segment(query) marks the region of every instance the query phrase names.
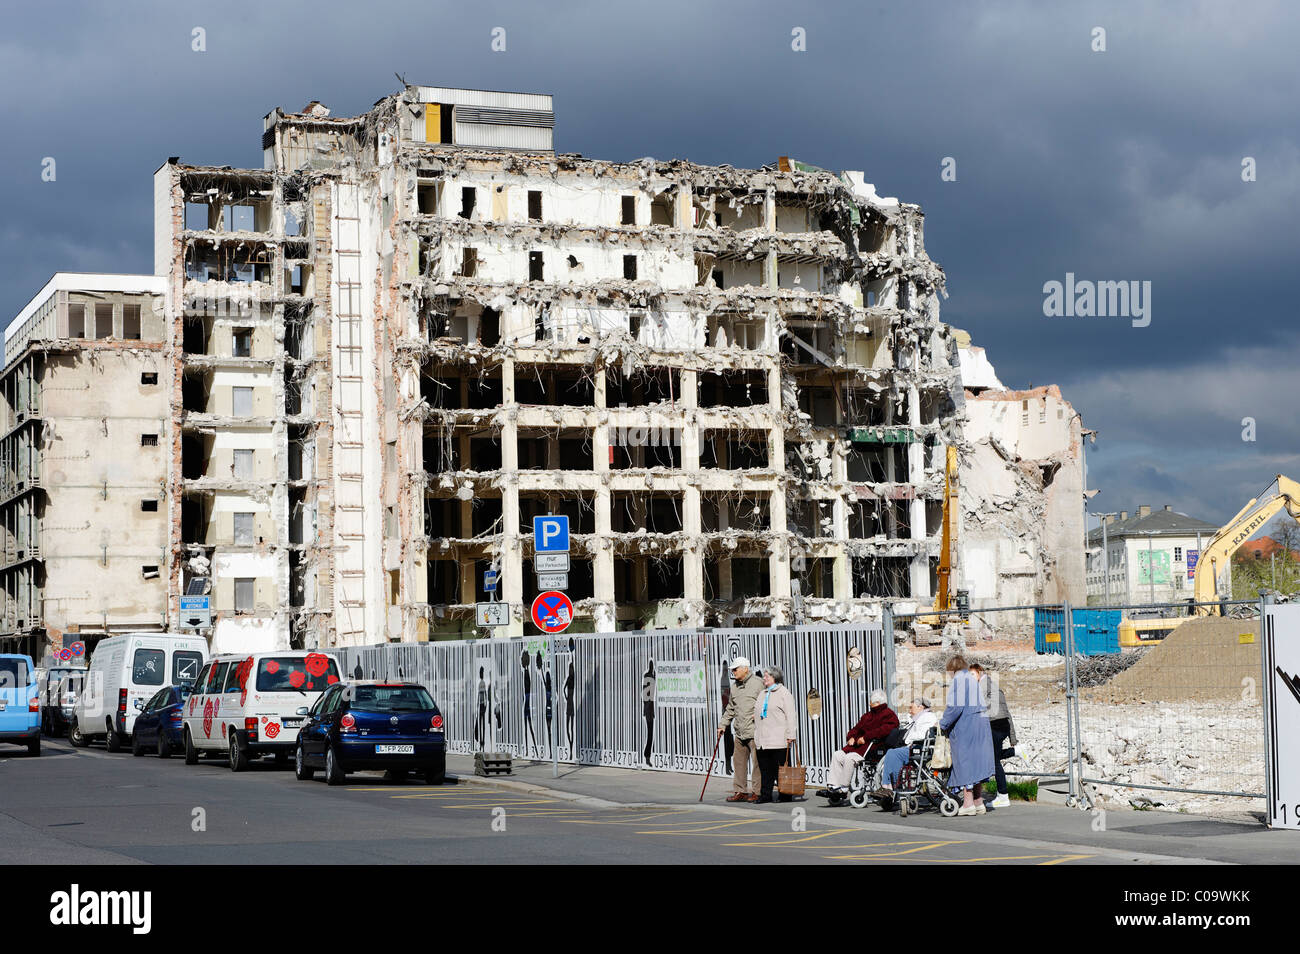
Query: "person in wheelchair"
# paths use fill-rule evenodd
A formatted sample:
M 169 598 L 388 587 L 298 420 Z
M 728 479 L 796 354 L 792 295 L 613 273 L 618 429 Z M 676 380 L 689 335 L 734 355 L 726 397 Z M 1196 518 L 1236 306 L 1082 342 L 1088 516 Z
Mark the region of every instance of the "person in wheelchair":
M 887 742 L 889 746 L 884 754 L 882 767 L 883 785 L 870 794 L 884 802 L 893 798 L 893 786 L 897 784 L 898 776 L 902 768 L 909 762 L 912 744 L 922 742 L 930 730 L 938 726 L 938 718 L 931 710 L 929 702 L 918 696 L 909 705 L 910 722 L 903 728 L 897 730 Z
M 869 695 L 869 709 L 848 732 L 845 746 L 832 755 L 827 788 L 817 793 L 830 799 L 832 804 L 842 800 L 847 796 L 855 767 L 873 752 L 874 759 L 879 759 L 884 740 L 899 727 L 898 717 L 888 705 L 888 694 L 882 689 L 876 689 Z

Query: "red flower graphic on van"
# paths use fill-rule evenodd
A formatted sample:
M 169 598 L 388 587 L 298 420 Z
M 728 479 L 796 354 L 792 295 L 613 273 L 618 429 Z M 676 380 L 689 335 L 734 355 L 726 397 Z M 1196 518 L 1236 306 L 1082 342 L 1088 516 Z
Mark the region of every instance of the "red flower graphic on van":
M 313 677 L 319 677 L 325 675 L 329 667 L 330 660 L 328 656 L 318 653 L 309 653 L 305 658 L 304 663 L 307 670 Z
M 214 710 L 213 701 L 209 699 L 205 702 L 202 723 L 206 738 L 211 738 L 211 731 L 213 720 Z
M 253 667 L 253 657 L 249 656 L 238 665 L 236 673 L 238 684 L 241 690 L 240 701 L 241 706 L 246 705 L 247 693 L 247 681 Z
M 277 723 L 271 723 L 266 726 L 265 731 L 266 736 L 270 739 L 273 739 L 277 737 L 280 731 L 280 725 Z
M 189 704 L 189 714 L 192 716 L 196 707 L 197 701 L 197 695 L 193 695 L 190 699 Z
M 327 684 L 332 685 L 338 682 L 338 677 L 334 675 L 330 675 L 327 679 Z
M 278 661 L 271 659 L 266 662 L 265 666 L 266 672 L 272 674 L 277 673 L 280 667 Z
M 294 670 L 289 674 L 289 683 L 294 689 L 301 688 L 306 680 L 306 676 L 302 671 Z

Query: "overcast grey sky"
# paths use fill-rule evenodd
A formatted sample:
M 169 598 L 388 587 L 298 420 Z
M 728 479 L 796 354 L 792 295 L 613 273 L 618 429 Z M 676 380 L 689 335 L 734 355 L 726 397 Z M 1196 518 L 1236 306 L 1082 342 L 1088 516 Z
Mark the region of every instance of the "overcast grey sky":
M 920 203 L 927 213 L 927 248 L 949 276 L 943 319 L 971 332 L 1011 388 L 1055 382 L 1100 436 L 1088 457 L 1094 511 L 1165 505 L 1217 522 L 1227 519 L 1279 471 L 1300 478 L 1297 345 L 1292 333 L 1300 197 L 1299 72 L 1300 4 L 1278 2 L 1170 3 L 895 2 L 798 5 L 768 2 L 565 3 L 305 2 L 27 4 L 9 13 L 0 45 L 0 201 L 0 309 L 8 321 L 56 270 L 143 272 L 152 270 L 152 173 L 170 154 L 201 163 L 260 166 L 260 118 L 277 104 L 294 110 L 317 98 L 339 114 L 356 114 L 398 88 L 395 71 L 413 83 L 546 92 L 555 95 L 557 150 L 620 160 L 649 156 L 753 167 L 787 154 L 830 169 L 863 169 L 881 193 Z M 1081 279 L 1151 281 L 1151 323 L 1142 329 L 1121 318 L 1045 318 L 1042 285 L 1068 272 Z M 943 157 L 956 159 L 957 181 L 940 180 Z M 506 52 L 489 47 L 494 26 L 506 28 Z M 1242 182 L 1242 159 L 1255 158 L 1257 181 Z M 57 160 L 57 181 L 40 180 L 46 156 Z M 206 30 L 206 52 L 191 50 L 193 28 Z M 793 28 L 806 30 L 806 52 L 791 50 Z M 1245 417 L 1256 419 L 1257 441 L 1241 440 Z M 1095 27 L 1105 28 L 1106 51 L 1093 51 Z

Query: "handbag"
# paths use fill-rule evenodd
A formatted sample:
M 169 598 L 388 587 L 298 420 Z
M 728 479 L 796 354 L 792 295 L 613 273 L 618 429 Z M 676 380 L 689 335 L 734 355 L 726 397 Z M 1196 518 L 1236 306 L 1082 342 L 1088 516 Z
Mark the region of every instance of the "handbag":
M 950 739 L 945 735 L 939 732 L 936 736 L 930 762 L 930 769 L 950 769 L 952 765 L 952 757 Z
M 800 763 L 789 764 L 798 758 L 796 746 L 792 742 L 787 749 L 787 764 L 778 768 L 777 790 L 779 794 L 802 798 L 805 794 L 806 773 L 805 767 Z

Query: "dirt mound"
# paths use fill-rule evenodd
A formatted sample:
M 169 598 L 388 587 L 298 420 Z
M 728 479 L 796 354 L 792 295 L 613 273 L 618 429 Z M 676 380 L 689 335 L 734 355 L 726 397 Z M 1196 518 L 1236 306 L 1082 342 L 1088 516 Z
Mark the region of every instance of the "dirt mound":
M 1255 701 L 1261 672 L 1261 655 L 1257 621 L 1206 617 L 1190 620 L 1176 628 L 1162 641 L 1150 647 L 1139 661 L 1112 679 L 1108 685 L 1091 691 L 1091 698 L 1103 700 L 1145 702 L 1211 701 L 1228 699 Z M 1254 641 L 1242 643 L 1241 634 L 1249 634 Z

